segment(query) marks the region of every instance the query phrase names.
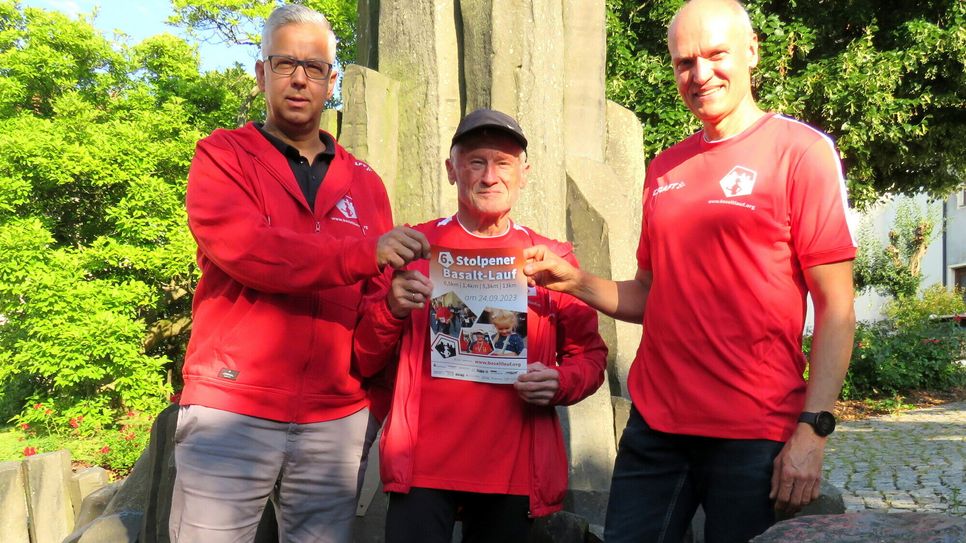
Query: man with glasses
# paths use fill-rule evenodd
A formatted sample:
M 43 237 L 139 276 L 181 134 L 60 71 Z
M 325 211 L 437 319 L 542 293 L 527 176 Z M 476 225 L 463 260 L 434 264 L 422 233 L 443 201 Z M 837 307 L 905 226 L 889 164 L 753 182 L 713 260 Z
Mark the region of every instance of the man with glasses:
M 189 174 L 187 201 L 189 225 L 198 245 L 198 265 L 203 273 L 194 297 L 193 328 L 184 365 L 184 387 L 175 439 L 176 476 L 169 527 L 172 541 L 197 542 L 252 541 L 268 497 L 274 504 L 281 542 L 350 542 L 360 463 L 369 418 L 367 397 L 359 378 L 350 369 L 352 333 L 367 283 L 388 266 L 398 268 L 429 253 L 424 235 L 405 227 L 393 228 L 387 193 L 378 176 L 319 129 L 320 117 L 338 76 L 333 65 L 337 41 L 325 16 L 303 6 L 289 5 L 276 9 L 266 22 L 262 38 L 262 58 L 256 62 L 257 81 L 266 98 L 267 113 L 264 125 L 250 124 L 235 130 L 217 130 L 199 143 Z

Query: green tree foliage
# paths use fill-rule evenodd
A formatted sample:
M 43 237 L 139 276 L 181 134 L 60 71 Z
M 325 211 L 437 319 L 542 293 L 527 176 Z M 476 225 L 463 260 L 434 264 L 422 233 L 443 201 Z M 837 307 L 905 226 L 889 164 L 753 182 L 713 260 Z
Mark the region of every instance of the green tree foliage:
M 198 40 L 229 43 L 241 46 L 248 46 L 257 51 L 261 43 L 261 31 L 265 20 L 276 7 L 289 2 L 281 0 L 171 0 L 174 13 L 169 19 L 168 23 L 184 28 L 189 35 Z M 338 39 L 336 64 L 346 64 L 355 60 L 356 52 L 357 1 L 353 0 L 311 0 L 298 2 L 314 9 L 325 15 Z M 252 85 L 245 94 L 236 115 L 235 125 L 239 126 L 248 120 L 263 120 L 262 97 L 257 87 Z M 338 92 L 327 105 L 330 109 L 341 106 Z
M 887 244 L 881 243 L 874 235 L 870 226 L 866 224 L 859 235 L 859 246 L 854 264 L 854 279 L 857 292 L 871 290 L 896 298 L 913 296 L 917 293 L 922 279 L 921 264 L 930 243 L 938 237 L 942 230 L 940 211 L 935 205 L 924 211 L 909 198 L 898 202 L 894 225 L 889 231 Z
M 966 167 L 966 130 L 966 4 L 960 0 L 917 0 L 906 2 L 880 2 L 876 0 L 752 0 L 746 3 L 760 41 L 761 60 L 753 78 L 760 105 L 804 120 L 833 135 L 844 158 L 852 201 L 861 209 L 887 193 L 915 194 L 923 191 L 941 198 L 961 184 Z M 646 153 L 651 156 L 699 128 L 677 97 L 666 47 L 666 27 L 682 0 L 607 0 L 608 18 L 607 96 L 636 112 L 644 124 Z
M 170 34 L 152 37 L 132 47 L 107 40 L 93 28 L 88 18 L 71 19 L 59 13 L 22 7 L 9 0 L 0 0 L 0 399 L 0 419 L 17 414 L 27 423 L 40 403 L 64 424 L 80 415 L 90 423 L 107 424 L 129 410 L 156 412 L 170 391 L 165 377 L 174 360 L 181 359 L 190 322 L 190 297 L 197 273 L 183 206 L 186 175 L 196 141 L 217 126 L 231 126 L 245 90 L 252 86 L 252 78 L 239 69 L 201 74 L 196 50 Z
M 168 22 L 186 28 L 191 35 L 202 40 L 216 40 L 241 45 L 260 46 L 263 22 L 275 7 L 288 3 L 304 4 L 325 15 L 339 40 L 337 58 L 343 64 L 354 61 L 356 46 L 357 1 L 353 0 L 311 0 L 292 2 L 265 0 L 171 0 L 175 13 Z

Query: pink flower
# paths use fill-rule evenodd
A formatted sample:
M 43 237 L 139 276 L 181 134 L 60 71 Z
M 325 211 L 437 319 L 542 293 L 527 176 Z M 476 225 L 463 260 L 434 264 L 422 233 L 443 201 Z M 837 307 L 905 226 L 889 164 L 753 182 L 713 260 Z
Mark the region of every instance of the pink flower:
M 134 439 L 135 438 L 135 434 L 133 432 L 125 435 L 124 434 L 124 438 L 126 441 L 130 441 Z
M 20 426 L 22 430 L 29 430 L 30 426 L 28 423 L 21 423 L 21 425 Z
M 27 457 L 30 456 L 37 454 L 37 450 L 35 447 L 29 446 L 24 448 L 23 452 L 23 456 Z
M 104 446 L 98 451 L 102 454 L 106 454 L 110 452 L 110 447 L 108 446 Z
M 43 405 L 42 403 L 38 403 L 33 406 L 34 409 L 40 409 L 44 406 Z
M 48 409 L 45 410 L 45 414 L 49 415 L 53 413 L 53 410 L 48 408 Z
M 79 420 L 72 417 L 69 421 L 69 425 L 73 428 L 78 428 L 79 426 Z
M 860 341 L 858 342 L 857 343 L 857 347 L 858 349 L 862 349 L 865 348 L 866 344 L 864 342 Z

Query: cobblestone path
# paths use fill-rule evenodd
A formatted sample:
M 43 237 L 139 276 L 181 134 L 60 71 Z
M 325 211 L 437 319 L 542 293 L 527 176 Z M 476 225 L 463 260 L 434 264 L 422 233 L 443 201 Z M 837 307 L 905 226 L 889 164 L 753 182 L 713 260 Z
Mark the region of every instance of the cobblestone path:
M 859 421 L 840 423 L 828 441 L 825 460 L 825 479 L 841 490 L 848 511 L 874 510 L 887 511 L 931 511 L 966 516 L 966 405 L 966 401 Z

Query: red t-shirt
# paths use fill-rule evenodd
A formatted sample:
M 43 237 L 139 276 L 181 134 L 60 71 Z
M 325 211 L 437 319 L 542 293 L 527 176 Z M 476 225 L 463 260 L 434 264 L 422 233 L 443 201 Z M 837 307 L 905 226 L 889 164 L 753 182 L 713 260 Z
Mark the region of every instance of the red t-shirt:
M 771 113 L 735 137 L 716 142 L 706 142 L 701 131 L 659 155 L 649 165 L 645 182 L 642 232 L 637 256 L 640 269 L 654 273 L 645 311 L 643 337 L 628 379 L 632 400 L 650 426 L 664 432 L 727 438 L 787 440 L 804 405 L 804 358 L 801 351 L 807 292 L 802 269 L 854 258 L 856 244 L 846 220 L 846 192 L 840 161 L 830 138 L 805 124 Z
M 529 495 L 530 427 L 525 416 L 527 406 L 510 384 L 491 384 L 432 377 L 429 356 L 423 361 L 418 431 L 415 448 L 412 486 L 472 492 Z M 512 226 L 505 235 L 485 238 L 475 236 L 463 229 L 454 218 L 448 221 L 433 221 L 419 227 L 433 244 L 463 249 L 515 247 L 528 247 L 534 245 L 526 231 Z

